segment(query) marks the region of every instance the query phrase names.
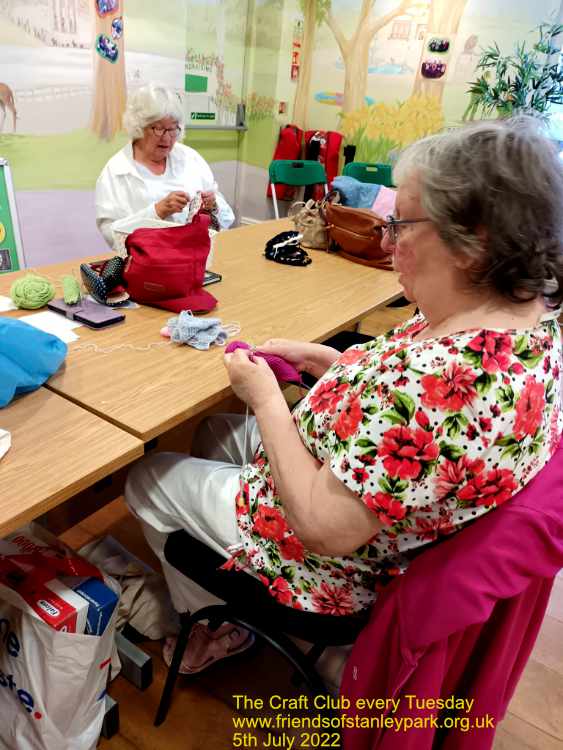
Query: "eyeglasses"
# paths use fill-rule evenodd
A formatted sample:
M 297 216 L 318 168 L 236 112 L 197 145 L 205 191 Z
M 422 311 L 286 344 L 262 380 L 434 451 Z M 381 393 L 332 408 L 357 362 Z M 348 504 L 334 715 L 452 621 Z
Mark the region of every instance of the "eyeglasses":
M 432 221 L 426 218 L 422 218 L 406 220 L 398 220 L 392 216 L 387 216 L 387 223 L 383 228 L 383 233 L 388 232 L 391 244 L 396 245 L 400 237 L 400 233 L 403 228 L 411 224 L 430 222 Z
M 154 135 L 159 138 L 166 134 L 172 136 L 170 137 L 174 139 L 178 138 L 181 132 L 181 127 L 177 126 L 173 128 L 153 127 L 150 127 Z

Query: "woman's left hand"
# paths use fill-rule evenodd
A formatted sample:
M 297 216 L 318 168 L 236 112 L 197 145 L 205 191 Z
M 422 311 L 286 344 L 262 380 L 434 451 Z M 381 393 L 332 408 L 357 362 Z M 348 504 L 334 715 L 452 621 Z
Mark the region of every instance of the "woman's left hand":
M 238 349 L 231 353 L 224 355 L 224 361 L 233 390 L 238 397 L 252 408 L 254 412 L 270 400 L 281 397 L 281 392 L 277 381 L 271 369 L 265 360 L 259 356 L 252 360 L 252 351 L 242 349 Z
M 204 210 L 213 211 L 217 206 L 216 197 L 214 191 L 203 191 L 202 194 L 202 203 Z

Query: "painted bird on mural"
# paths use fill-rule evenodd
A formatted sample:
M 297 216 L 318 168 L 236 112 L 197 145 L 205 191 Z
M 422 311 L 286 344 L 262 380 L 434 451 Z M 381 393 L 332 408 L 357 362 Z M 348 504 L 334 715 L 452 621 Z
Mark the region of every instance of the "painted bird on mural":
M 2 131 L 5 123 L 6 115 L 6 110 L 11 111 L 12 115 L 14 133 L 16 130 L 16 124 L 17 114 L 12 89 L 6 84 L 0 82 L 0 114 L 1 118 L 0 127 L 0 134 Z

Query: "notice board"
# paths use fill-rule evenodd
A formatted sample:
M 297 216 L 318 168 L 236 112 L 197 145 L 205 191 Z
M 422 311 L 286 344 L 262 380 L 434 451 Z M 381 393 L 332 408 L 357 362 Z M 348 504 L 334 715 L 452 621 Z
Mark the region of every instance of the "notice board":
M 8 162 L 0 156 L 0 273 L 14 271 L 25 267 L 25 263 L 19 228 L 19 224 L 11 174 Z

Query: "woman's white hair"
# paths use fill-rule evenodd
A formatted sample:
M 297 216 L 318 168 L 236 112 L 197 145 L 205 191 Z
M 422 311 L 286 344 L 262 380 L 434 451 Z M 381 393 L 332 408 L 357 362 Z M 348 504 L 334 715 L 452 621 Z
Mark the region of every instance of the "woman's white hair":
M 141 87 L 128 97 L 127 106 L 123 118 L 123 125 L 130 138 L 134 141 L 143 137 L 144 128 L 153 123 L 166 117 L 170 117 L 177 121 L 182 131 L 179 138 L 183 138 L 184 130 L 184 111 L 183 102 L 179 94 L 169 89 L 151 83 Z

